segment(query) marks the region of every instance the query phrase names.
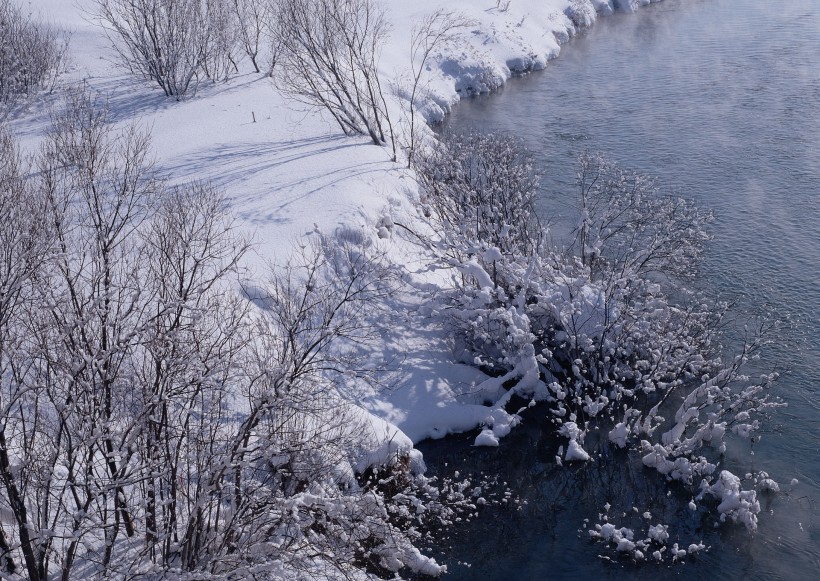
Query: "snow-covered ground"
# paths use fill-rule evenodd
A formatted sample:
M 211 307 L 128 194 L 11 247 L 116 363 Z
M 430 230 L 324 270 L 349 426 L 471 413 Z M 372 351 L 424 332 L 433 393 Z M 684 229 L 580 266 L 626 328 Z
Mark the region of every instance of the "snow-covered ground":
M 390 261 L 403 267 L 409 287 L 393 305 L 394 321 L 383 339 L 383 357 L 395 363 L 391 389 L 361 388 L 357 393 L 357 404 L 378 417 L 372 421 L 379 438 L 365 458 L 376 461 L 397 446 L 408 447 L 412 442 L 487 425 L 481 441 L 491 444 L 508 429 L 511 417 L 501 410 L 488 409 L 467 395 L 484 377 L 474 369 L 454 363 L 442 335 L 431 322 L 422 300 L 435 286 L 438 274 L 429 272 L 423 252 L 400 235 L 396 223 L 422 229 L 416 208 L 418 193 L 413 175 L 401 160 L 391 163 L 388 149 L 374 146 L 365 138 L 344 137 L 330 116 L 287 99 L 265 74 L 249 73 L 249 64 L 227 83 L 200 85 L 195 95 L 180 102 L 164 96 L 157 87 L 130 76 L 114 64 L 114 53 L 101 28 L 92 21 L 93 0 L 33 0 L 31 10 L 70 32 L 70 71 L 61 78 L 61 85 L 83 83 L 107 99 L 118 123 L 138 122 L 151 130 L 157 167 L 172 182 L 207 180 L 225 190 L 239 223 L 256 242 L 248 265 L 250 278 L 264 278 L 268 263 L 285 259 L 292 249 L 320 233 L 353 232 L 386 253 Z M 591 25 L 597 15 L 650 3 L 622 0 L 619 8 L 610 0 L 422 0 L 406 1 L 392 0 L 381 3 L 392 28 L 379 60 L 383 85 L 397 94 L 410 77 L 410 41 L 413 25 L 439 8 L 460 12 L 472 22 L 458 41 L 441 47 L 433 56 L 422 80 L 424 111 L 429 120 L 439 120 L 463 96 L 493 90 L 515 74 L 542 68 L 578 30 L 576 24 Z M 33 150 L 47 127 L 50 109 L 59 97 L 57 91 L 34 101 L 9 123 L 25 149 Z M 402 131 L 402 99 L 392 99 L 392 115 Z

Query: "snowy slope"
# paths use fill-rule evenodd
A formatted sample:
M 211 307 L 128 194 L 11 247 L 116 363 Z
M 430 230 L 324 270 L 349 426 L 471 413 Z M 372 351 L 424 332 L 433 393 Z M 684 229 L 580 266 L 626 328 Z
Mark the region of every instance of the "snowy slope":
M 396 303 L 397 321 L 384 339 L 384 358 L 398 361 L 396 387 L 388 392 L 358 391 L 359 404 L 388 422 L 374 421 L 374 434 L 379 434 L 367 460 L 372 461 L 421 439 L 471 429 L 482 423 L 497 426 L 498 436 L 508 429 L 511 418 L 463 395 L 483 379 L 477 371 L 452 363 L 446 344 L 420 305 L 438 276 L 427 272 L 422 251 L 399 238 L 396 227 L 387 238 L 378 238 L 380 224 L 398 222 L 420 228 L 414 204 L 417 194 L 413 176 L 401 163 L 391 163 L 389 152 L 363 138 L 345 138 L 327 115 L 286 99 L 265 75 L 244 72 L 223 84 L 200 86 L 196 96 L 177 103 L 149 84 L 126 75 L 113 64 L 114 55 L 101 29 L 90 20 L 91 0 L 35 0 L 32 7 L 52 22 L 71 31 L 71 70 L 61 81 L 67 85 L 82 82 L 108 98 L 115 116 L 121 124 L 136 121 L 151 128 L 157 168 L 172 181 L 209 180 L 225 190 L 238 220 L 257 243 L 248 266 L 252 276 L 263 277 L 267 262 L 283 259 L 295 247 L 320 231 L 328 235 L 340 228 L 359 232 L 405 269 L 410 290 Z M 422 107 L 430 120 L 440 119 L 462 96 L 488 91 L 501 85 L 515 73 L 543 68 L 577 30 L 567 13 L 574 14 L 575 22 L 589 26 L 597 13 L 612 13 L 612 0 L 511 0 L 506 10 L 494 0 L 384 0 L 383 5 L 392 30 L 380 62 L 384 86 L 400 87 L 408 81 L 411 30 L 415 23 L 439 7 L 461 12 L 473 22 L 460 41 L 436 52 L 423 80 L 426 103 Z M 37 100 L 10 124 L 26 149 L 34 149 L 46 126 L 56 93 Z M 402 100 L 395 99 L 393 116 L 401 118 Z

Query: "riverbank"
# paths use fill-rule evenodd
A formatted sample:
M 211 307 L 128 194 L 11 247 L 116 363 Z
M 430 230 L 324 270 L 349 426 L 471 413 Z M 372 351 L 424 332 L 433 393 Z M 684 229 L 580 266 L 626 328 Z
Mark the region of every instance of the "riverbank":
M 352 462 L 361 468 L 423 439 L 468 430 L 484 423 L 506 430 L 516 420 L 501 409 L 493 410 L 463 395 L 485 378 L 477 370 L 451 362 L 447 344 L 423 307 L 424 299 L 449 275 L 429 271 L 426 252 L 400 235 L 396 223 L 418 230 L 426 227 L 417 213 L 418 192 L 413 175 L 401 160 L 394 164 L 387 149 L 372 146 L 366 139 L 344 137 L 326 113 L 289 101 L 265 74 L 249 73 L 248 63 L 240 63 L 240 72 L 224 83 L 200 85 L 195 95 L 180 102 L 164 97 L 158 89 L 123 73 L 112 61 L 114 54 L 101 28 L 93 23 L 93 2 L 66 3 L 53 0 L 43 4 L 44 15 L 57 26 L 71 31 L 70 70 L 60 81 L 66 86 L 82 83 L 107 101 L 118 126 L 135 123 L 150 129 L 157 171 L 174 184 L 197 180 L 210 182 L 225 191 L 238 225 L 254 240 L 254 250 L 245 267 L 248 280 L 265 280 L 273 263 L 281 264 L 293 250 L 320 236 L 349 238 L 385 254 L 388 261 L 403 268 L 404 289 L 389 309 L 394 317 L 384 328 L 381 347 L 370 354 L 374 367 L 389 368 L 389 382 L 351 381 L 349 392 L 353 404 L 369 417 L 373 430 L 372 446 Z M 464 1 L 446 5 L 469 21 L 454 40 L 442 45 L 432 54 L 419 85 L 422 89 L 418 109 L 428 122 L 439 122 L 461 98 L 495 90 L 514 75 L 544 68 L 560 51 L 560 46 L 604 14 L 616 11 L 615 0 L 517 0 L 476 4 Z M 380 71 L 397 133 L 407 132 L 407 85 L 410 73 L 410 44 L 413 31 L 425 16 L 442 7 L 436 0 L 383 5 L 391 30 L 381 54 Z M 34 150 L 47 128 L 50 110 L 59 102 L 59 90 L 31 104 L 25 112 L 10 122 L 25 149 Z M 627 11 L 650 0 L 619 4 Z

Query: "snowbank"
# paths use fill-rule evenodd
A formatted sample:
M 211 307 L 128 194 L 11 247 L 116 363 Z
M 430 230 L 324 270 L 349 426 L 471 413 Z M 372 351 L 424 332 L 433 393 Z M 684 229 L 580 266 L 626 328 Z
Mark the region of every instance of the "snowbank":
M 404 293 L 394 305 L 400 320 L 384 337 L 384 358 L 399 361 L 394 388 L 386 392 L 359 385 L 357 404 L 372 415 L 372 449 L 359 450 L 357 469 L 382 460 L 422 439 L 486 426 L 479 443 L 493 445 L 514 425 L 514 418 L 482 405 L 473 390 L 486 378 L 476 370 L 453 362 L 442 334 L 431 325 L 419 299 L 439 282 L 441 274 L 429 272 L 422 251 L 397 236 L 398 224 L 420 229 L 415 203 L 418 195 L 413 176 L 401 163 L 391 163 L 387 149 L 371 145 L 367 139 L 341 136 L 332 120 L 323 113 L 288 100 L 264 74 L 251 74 L 247 65 L 227 83 L 200 85 L 196 96 L 177 103 L 149 84 L 128 76 L 113 64 L 114 54 L 101 29 L 90 21 L 93 0 L 42 0 L 35 5 L 48 20 L 71 31 L 71 71 L 62 78 L 66 85 L 83 83 L 107 98 L 118 124 L 136 122 L 151 129 L 157 169 L 172 181 L 207 180 L 224 189 L 239 223 L 255 241 L 255 252 L 248 266 L 249 278 L 265 278 L 269 263 L 283 260 L 293 248 L 307 243 L 317 232 L 355 239 L 382 252 L 405 270 L 405 281 L 420 292 Z M 410 43 L 413 27 L 425 16 L 441 8 L 461 13 L 472 22 L 458 41 L 443 46 L 433 54 L 422 80 L 421 112 L 429 122 L 440 121 L 460 98 L 493 90 L 515 75 L 543 68 L 581 28 L 592 25 L 597 15 L 631 10 L 651 0 L 513 0 L 505 5 L 494 0 L 383 2 L 392 32 L 381 53 L 380 72 L 394 95 L 392 107 L 400 131 L 410 66 Z M 57 92 L 37 100 L 9 124 L 26 149 L 34 151 L 47 126 L 51 109 L 58 100 Z M 584 449 L 577 445 L 567 452 L 567 460 L 586 460 Z

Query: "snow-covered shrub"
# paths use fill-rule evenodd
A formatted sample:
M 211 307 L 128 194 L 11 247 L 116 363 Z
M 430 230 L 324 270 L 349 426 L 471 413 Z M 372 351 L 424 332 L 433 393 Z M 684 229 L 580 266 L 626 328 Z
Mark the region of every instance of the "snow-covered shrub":
M 377 145 L 391 144 L 395 161 L 396 145 L 378 72 L 378 56 L 389 26 L 375 0 L 275 0 L 273 32 L 278 49 L 277 60 L 278 81 L 281 88 L 296 99 L 328 111 L 346 135 L 366 135 Z
M 542 232 L 534 207 L 539 178 L 530 158 L 516 139 L 506 136 L 471 133 L 445 135 L 439 146 L 424 152 L 419 152 L 415 165 L 423 193 L 422 203 L 429 218 L 433 220 L 443 235 L 449 237 L 448 249 L 454 253 L 454 258 L 463 258 L 467 255 L 477 255 L 481 250 L 494 249 L 491 253 L 508 255 L 531 255 L 541 242 Z
M 228 0 L 95 0 L 95 10 L 99 24 L 104 27 L 123 67 L 134 74 L 156 83 L 167 95 L 179 99 L 195 89 L 200 79 L 205 77 L 215 81 L 227 78 L 236 68 L 235 61 L 238 47 L 236 14 Z
M 503 480 L 504 475 L 487 476 L 480 474 L 465 475 L 458 471 L 446 477 L 429 477 L 413 469 L 414 459 L 403 453 L 394 456 L 391 462 L 368 469 L 360 479 L 364 489 L 383 498 L 391 523 L 402 531 L 407 538 L 418 544 L 423 543 L 441 546 L 455 529 L 473 520 L 485 507 L 496 507 L 506 505 L 513 497 Z M 439 571 L 431 568 L 426 569 L 427 575 L 438 575 L 445 571 L 442 566 Z
M 456 152 L 449 163 L 420 165 L 430 213 L 443 238 L 436 242 L 443 263 L 457 272 L 443 310 L 457 357 L 495 377 L 477 386 L 476 396 L 501 408 L 513 394 L 546 403 L 546 418 L 562 440 L 558 461 L 592 461 L 595 450 L 584 450 L 585 436 L 593 431 L 603 436 L 594 440 L 629 450 L 631 455 L 666 478 L 700 490 L 699 500 L 712 495 L 720 501 L 717 511 L 754 530 L 759 509 L 754 490 L 743 490 L 729 471 L 718 471 L 724 438 L 730 434 L 749 438 L 760 426 L 760 415 L 777 405 L 767 393 L 777 374 L 752 379 L 743 374 L 743 368 L 764 347 L 775 324 L 765 320 L 747 331 L 746 339 L 736 356 L 722 353 L 721 332 L 727 306 L 687 290 L 685 283 L 696 270 L 710 217 L 685 200 L 659 195 L 653 180 L 623 169 L 599 155 L 583 155 L 578 176 L 578 225 L 565 248 L 543 244 L 524 217 L 505 214 L 509 206 L 522 208 L 520 193 L 536 189 L 530 181 L 500 180 L 490 196 L 476 195 L 475 175 L 482 189 L 495 182 L 482 178 L 516 172 L 515 158 L 501 146 L 481 148 L 474 138 L 450 147 Z M 470 151 L 490 152 L 479 164 Z
M 630 556 L 637 562 L 648 561 L 661 562 L 667 558 L 675 562 L 696 555 L 700 552 L 709 549 L 702 542 L 690 543 L 686 549 L 680 547 L 678 543 L 668 544 L 669 536 L 667 530 L 669 526 L 660 524 L 648 527 L 647 536 L 641 539 L 637 538 L 634 530 L 626 527 L 619 527 L 609 522 L 596 524 L 594 528 L 588 531 L 590 538 L 600 541 L 612 547 L 620 556 Z
M 708 236 L 706 229 L 712 218 L 711 214 L 701 212 L 690 202 L 682 198 L 658 195 L 654 178 L 625 170 L 601 155 L 583 154 L 580 158 L 580 166 L 577 179 L 579 222 L 574 233 L 573 252 L 589 270 L 592 278 L 602 280 L 609 276 L 610 272 L 635 274 L 645 278 L 649 273 L 677 279 L 692 279 L 697 271 L 699 258 Z
M 67 49 L 67 37 L 57 29 L 49 25 L 35 20 L 13 1 L 6 0 L 0 4 L 0 119 L 10 105 L 50 85 L 63 68 Z

